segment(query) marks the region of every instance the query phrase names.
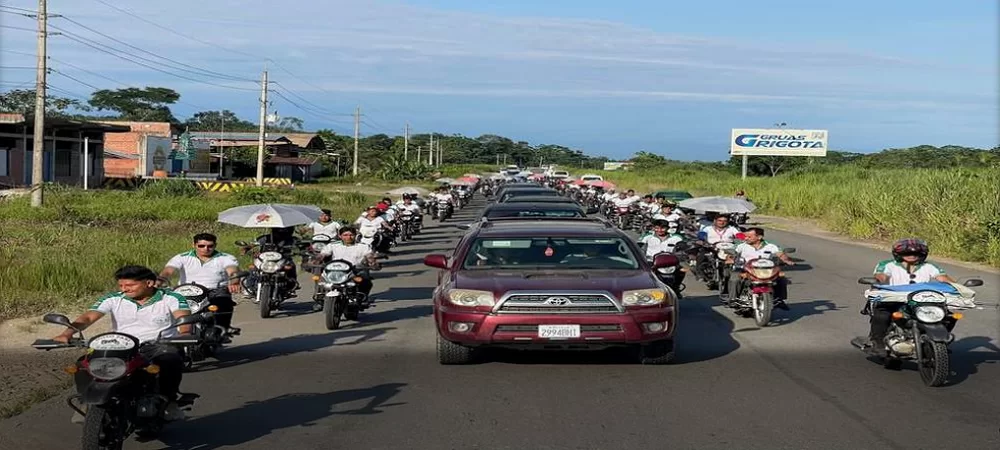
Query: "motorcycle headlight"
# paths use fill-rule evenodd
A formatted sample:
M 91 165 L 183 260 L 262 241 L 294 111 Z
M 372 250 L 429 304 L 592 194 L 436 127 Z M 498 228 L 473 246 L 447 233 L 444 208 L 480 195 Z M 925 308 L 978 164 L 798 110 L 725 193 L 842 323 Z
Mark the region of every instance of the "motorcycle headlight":
M 200 302 L 189 302 L 189 306 L 191 314 L 195 314 L 206 307 L 210 303 L 207 299 Z
M 915 310 L 917 319 L 925 323 L 936 323 L 942 321 L 946 314 L 944 308 L 936 306 L 918 306 Z
M 492 292 L 486 291 L 459 289 L 455 289 L 448 292 L 448 298 L 451 303 L 460 306 L 472 307 L 477 306 L 493 306 L 496 300 Z
M 261 272 L 268 273 L 275 273 L 280 269 L 280 265 L 279 261 L 263 261 L 259 260 L 254 262 L 256 266 Z
M 322 242 L 315 242 L 312 244 L 312 248 L 314 252 L 320 252 L 325 248 L 327 244 Z
M 203 289 L 195 285 L 188 284 L 179 286 L 173 289 L 174 292 L 188 298 L 192 298 L 201 296 L 206 293 Z
M 343 283 L 349 279 L 351 273 L 344 271 L 334 271 L 328 270 L 323 272 L 323 279 L 332 285 L 338 285 Z
M 760 279 L 768 279 L 773 278 L 776 274 L 776 268 L 753 268 L 749 271 L 753 277 Z
M 676 270 L 676 266 L 669 266 L 671 267 L 666 267 L 657 269 L 659 273 L 667 274 L 671 274 L 675 272 Z
M 95 378 L 108 381 L 118 379 L 125 374 L 127 369 L 127 364 L 125 360 L 118 358 L 112 358 L 104 357 L 90 359 L 88 362 L 89 367 L 88 372 Z
M 660 304 L 666 301 L 667 295 L 665 291 L 661 289 L 645 289 L 643 290 L 635 290 L 622 292 L 622 303 L 629 306 L 634 305 L 655 305 Z

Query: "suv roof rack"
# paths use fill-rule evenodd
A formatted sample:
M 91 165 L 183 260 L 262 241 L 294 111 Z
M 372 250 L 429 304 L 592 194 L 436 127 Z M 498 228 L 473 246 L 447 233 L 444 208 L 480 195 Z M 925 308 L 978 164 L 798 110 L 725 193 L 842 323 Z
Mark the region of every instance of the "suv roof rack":
M 603 224 L 606 228 L 610 228 L 614 226 L 611 222 L 603 218 L 590 216 L 584 217 L 570 217 L 548 216 L 509 217 L 496 217 L 491 219 L 484 216 L 480 221 L 480 228 L 489 228 L 496 222 L 516 222 L 539 221 L 547 221 L 588 222 Z

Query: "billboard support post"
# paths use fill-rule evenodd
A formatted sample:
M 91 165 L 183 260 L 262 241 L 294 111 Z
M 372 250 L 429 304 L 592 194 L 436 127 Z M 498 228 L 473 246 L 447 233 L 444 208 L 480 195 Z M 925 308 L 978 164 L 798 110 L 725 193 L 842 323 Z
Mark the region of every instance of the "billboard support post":
M 742 154 L 742 179 L 745 180 L 747 176 L 748 166 L 748 155 L 744 154 L 743 156 Z

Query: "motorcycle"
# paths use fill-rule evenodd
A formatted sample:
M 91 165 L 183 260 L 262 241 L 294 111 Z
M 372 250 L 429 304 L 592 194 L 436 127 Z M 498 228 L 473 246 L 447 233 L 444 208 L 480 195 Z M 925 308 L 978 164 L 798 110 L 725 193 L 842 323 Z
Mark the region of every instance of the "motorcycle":
M 945 385 L 950 374 L 950 351 L 948 347 L 955 339 L 952 329 L 963 316 L 961 312 L 953 311 L 948 307 L 963 308 L 974 307 L 976 303 L 965 297 L 951 284 L 938 282 L 920 283 L 896 286 L 881 286 L 873 276 L 858 279 L 859 284 L 871 286 L 865 293 L 866 302 L 861 314 L 872 315 L 872 308 L 879 305 L 893 305 L 896 309 L 891 315 L 890 327 L 881 345 L 885 346 L 886 356 L 882 362 L 885 368 L 898 371 L 905 360 L 915 360 L 923 383 L 930 388 Z M 868 338 L 858 337 L 850 342 L 863 351 L 867 351 Z M 976 287 L 984 285 L 981 279 L 970 279 L 961 284 L 967 287 Z
M 212 316 L 192 325 L 192 334 L 198 338 L 198 343 L 183 346 L 186 368 L 190 369 L 194 362 L 201 361 L 216 354 L 225 344 L 231 342 L 231 337 L 240 335 L 241 331 L 239 328 L 230 327 L 227 329 L 217 323 L 216 318 L 221 314 L 232 314 L 230 313 L 218 313 L 218 306 L 212 304 L 212 290 L 202 285 L 195 283 L 185 283 L 170 289 L 174 292 L 186 298 L 192 314 L 203 312 L 212 312 Z M 246 277 L 246 271 L 229 278 L 234 279 Z M 216 289 L 225 289 L 225 284 L 221 283 Z
M 438 200 L 436 207 L 435 213 L 437 218 L 439 222 L 443 222 L 449 218 L 450 216 L 451 203 L 446 200 Z
M 709 244 L 703 241 L 698 241 L 696 244 L 696 276 L 706 283 L 706 287 L 710 290 L 721 289 L 730 280 L 731 270 L 726 262 L 729 258 L 729 256 L 734 255 L 735 244 L 727 242 L 719 242 L 715 244 Z M 726 292 L 719 295 L 725 300 L 728 296 Z
M 260 318 L 270 318 L 272 310 L 276 309 L 286 300 L 295 296 L 296 281 L 289 278 L 286 273 L 294 268 L 294 261 L 281 250 L 287 250 L 272 244 L 267 244 L 261 247 L 261 251 L 254 257 L 253 266 L 248 275 L 244 278 L 243 287 L 255 300 L 259 304 Z M 256 246 L 260 244 L 237 241 L 236 245 L 245 248 Z
M 81 447 L 85 449 L 121 449 L 126 439 L 133 433 L 145 439 L 154 438 L 166 423 L 162 415 L 169 400 L 156 393 L 156 375 L 160 368 L 148 362 L 140 353 L 140 341 L 132 335 L 115 332 L 101 333 L 87 341 L 81 331 L 74 328 L 69 318 L 61 314 L 49 313 L 42 318 L 44 322 L 74 329 L 77 335 L 67 343 L 43 339 L 35 341 L 32 346 L 40 351 L 67 348 L 87 348 L 87 353 L 78 361 L 63 370 L 73 376 L 77 393 L 66 400 L 69 407 L 84 417 Z M 155 343 L 182 346 L 198 345 L 198 336 L 187 335 L 164 338 L 162 332 Z M 213 312 L 187 315 L 175 321 L 172 328 L 199 323 L 210 318 Z M 191 406 L 199 396 L 191 393 L 181 393 L 176 403 L 182 408 Z
M 682 292 L 687 288 L 679 279 L 679 274 L 684 270 L 679 264 L 674 266 L 663 267 L 655 270 L 654 274 L 660 281 L 668 286 L 680 297 Z M 647 261 L 651 263 L 654 261 L 655 257 L 661 254 L 668 254 L 677 257 L 676 252 L 672 249 L 668 248 L 666 251 L 658 253 L 655 255 L 647 255 Z M 677 261 L 680 261 L 679 256 Z
M 743 317 L 753 317 L 758 327 L 765 327 L 770 323 L 775 301 L 774 292 L 775 284 L 780 276 L 781 272 L 777 258 L 773 255 L 742 261 L 736 260 L 733 266 L 726 271 L 727 275 L 736 272 L 738 276 L 728 290 L 728 294 L 724 300 L 724 305 Z M 787 254 L 794 253 L 796 249 L 791 247 L 781 250 Z
M 367 276 L 369 271 L 374 269 L 363 266 L 355 266 L 344 260 L 334 260 L 323 266 L 322 275 L 312 277 L 316 284 L 316 291 L 314 299 L 321 307 L 324 312 L 325 322 L 327 329 L 332 330 L 339 329 L 341 318 L 356 321 L 360 312 L 374 306 L 369 297 L 358 290 L 357 284 L 363 280 L 362 275 Z
M 410 240 L 417 230 L 418 216 L 408 209 L 401 212 L 400 221 L 400 237 L 403 242 Z

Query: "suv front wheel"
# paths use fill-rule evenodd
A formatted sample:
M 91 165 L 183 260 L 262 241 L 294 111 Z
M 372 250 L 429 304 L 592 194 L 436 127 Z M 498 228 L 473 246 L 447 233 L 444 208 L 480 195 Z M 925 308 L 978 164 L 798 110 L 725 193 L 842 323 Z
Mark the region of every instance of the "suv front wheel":
M 463 346 L 447 340 L 439 335 L 437 337 L 437 355 L 440 364 L 447 365 L 451 365 L 468 364 L 472 362 L 475 353 L 473 348 Z
M 661 365 L 671 363 L 675 356 L 674 343 L 672 340 L 655 342 L 639 346 L 638 351 L 639 363 L 646 365 Z

